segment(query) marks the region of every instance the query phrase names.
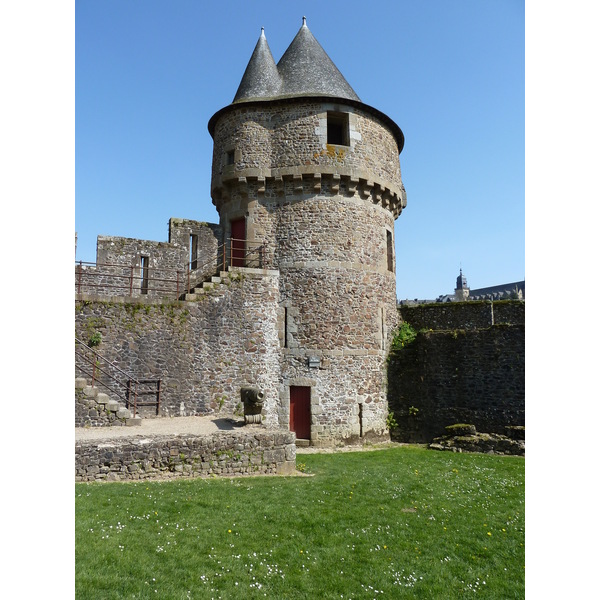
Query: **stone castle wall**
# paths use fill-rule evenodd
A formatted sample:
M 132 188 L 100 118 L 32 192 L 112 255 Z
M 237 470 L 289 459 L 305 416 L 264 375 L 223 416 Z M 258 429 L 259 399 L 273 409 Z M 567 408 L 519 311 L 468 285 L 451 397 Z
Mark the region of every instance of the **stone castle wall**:
M 279 279 L 277 272 L 245 269 L 198 301 L 162 303 L 139 298 L 103 299 L 89 297 L 76 303 L 76 337 L 86 342 L 95 331 L 101 333 L 102 341 L 95 349 L 104 357 L 121 369 L 139 379 L 161 378 L 161 416 L 202 415 L 240 410 L 240 387 L 256 386 L 265 392 L 264 419 L 269 426 L 278 426 L 280 318 L 278 303 Z
M 220 225 L 212 226 L 191 221 L 171 220 L 168 242 L 150 242 L 120 238 L 98 238 L 98 261 L 114 262 L 124 270 L 137 269 L 133 298 L 114 298 L 78 304 L 78 337 L 87 340 L 94 325 L 102 334 L 101 353 L 138 378 L 163 378 L 162 415 L 205 414 L 219 409 L 231 411 L 238 407 L 240 386 L 255 385 L 266 391 L 265 418 L 268 426 L 290 427 L 290 386 L 310 386 L 311 443 L 324 444 L 386 438 L 386 355 L 398 320 L 395 285 L 394 222 L 406 203 L 395 134 L 385 122 L 354 104 L 298 99 L 288 102 L 253 103 L 230 107 L 215 121 L 212 196 L 220 216 Z M 264 264 L 271 275 L 233 282 L 231 292 L 214 295 L 198 303 L 169 301 L 155 289 L 141 294 L 141 255 L 148 257 L 150 271 L 175 270 L 189 259 L 189 236 L 195 231 L 201 246 L 213 251 L 219 239 L 230 238 L 232 220 L 245 219 L 247 244 L 266 244 Z M 329 112 L 346 113 L 348 136 L 344 145 L 327 144 L 327 121 Z M 207 235 L 197 233 L 201 225 Z
M 474 301 L 470 300 L 463 302 L 453 302 L 402 306 L 398 309 L 402 320 L 409 323 L 416 330 L 426 329 L 441 330 L 466 329 L 477 329 L 489 327 L 493 325 L 505 323 L 513 325 L 522 325 L 525 321 L 525 315 L 524 302 L 518 301 Z
M 472 423 L 479 432 L 504 434 L 506 426 L 523 426 L 525 422 L 525 341 L 524 302 L 516 301 L 491 302 L 472 302 L 404 307 L 400 310 L 403 321 L 420 330 L 415 340 L 390 353 L 388 372 L 388 403 L 399 426 L 391 432 L 394 440 L 406 442 L 427 442 L 445 433 L 445 427 L 457 423 Z M 492 310 L 496 324 L 490 324 Z

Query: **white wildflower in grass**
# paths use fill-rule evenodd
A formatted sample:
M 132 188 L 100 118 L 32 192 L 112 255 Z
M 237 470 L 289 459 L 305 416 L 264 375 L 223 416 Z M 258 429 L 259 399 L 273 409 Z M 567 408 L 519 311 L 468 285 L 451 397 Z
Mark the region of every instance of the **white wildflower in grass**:
M 393 584 L 403 587 L 414 587 L 416 583 L 422 580 L 423 578 L 422 576 L 418 577 L 415 572 L 405 574 L 403 569 L 402 571 L 392 571 L 393 580 Z

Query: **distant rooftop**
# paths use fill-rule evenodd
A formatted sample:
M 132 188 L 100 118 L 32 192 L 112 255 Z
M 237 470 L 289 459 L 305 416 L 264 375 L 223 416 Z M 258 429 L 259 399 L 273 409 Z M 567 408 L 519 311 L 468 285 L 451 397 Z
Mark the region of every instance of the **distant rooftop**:
M 520 281 L 484 288 L 474 289 L 470 290 L 469 298 L 474 299 L 492 299 L 504 297 L 508 297 L 515 292 L 521 291 L 522 298 L 525 298 L 525 281 Z
M 512 299 L 516 297 L 525 300 L 525 280 L 483 288 L 473 289 L 469 290 L 469 295 L 467 301 L 482 300 L 495 300 Z M 462 301 L 453 294 L 445 294 L 438 296 L 435 300 L 427 299 L 410 299 L 398 300 L 398 305 L 410 305 Z M 457 290 L 468 289 L 466 278 L 462 273 L 462 268 L 457 279 Z

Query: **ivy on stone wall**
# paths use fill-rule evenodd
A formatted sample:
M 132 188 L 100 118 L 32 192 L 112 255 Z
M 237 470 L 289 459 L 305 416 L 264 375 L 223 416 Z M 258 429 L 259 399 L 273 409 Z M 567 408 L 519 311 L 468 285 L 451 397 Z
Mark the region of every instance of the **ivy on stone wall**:
M 415 340 L 417 336 L 417 333 L 413 327 L 408 323 L 404 321 L 398 328 L 394 334 L 391 345 L 391 351 L 397 351 L 401 349 Z

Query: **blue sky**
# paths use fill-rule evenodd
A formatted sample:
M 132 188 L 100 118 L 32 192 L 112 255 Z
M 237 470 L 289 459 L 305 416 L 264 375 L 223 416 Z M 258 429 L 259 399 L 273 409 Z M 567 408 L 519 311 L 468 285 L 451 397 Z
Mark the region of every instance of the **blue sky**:
M 168 218 L 177 217 L 219 222 L 210 198 L 211 139 L 206 124 L 215 112 L 232 101 L 262 27 L 277 62 L 302 24 L 302 18 L 364 103 L 382 110 L 402 128 L 406 141 L 400 160 L 409 205 L 396 222 L 397 292 L 399 298 L 433 298 L 452 291 L 461 265 L 471 289 L 521 280 L 525 277 L 525 17 L 523 0 L 337 1 L 261 1 L 233 0 L 227 3 L 180 0 L 103 0 L 75 2 L 75 226 L 78 236 L 77 260 L 95 261 L 96 235 L 112 235 L 166 241 Z

